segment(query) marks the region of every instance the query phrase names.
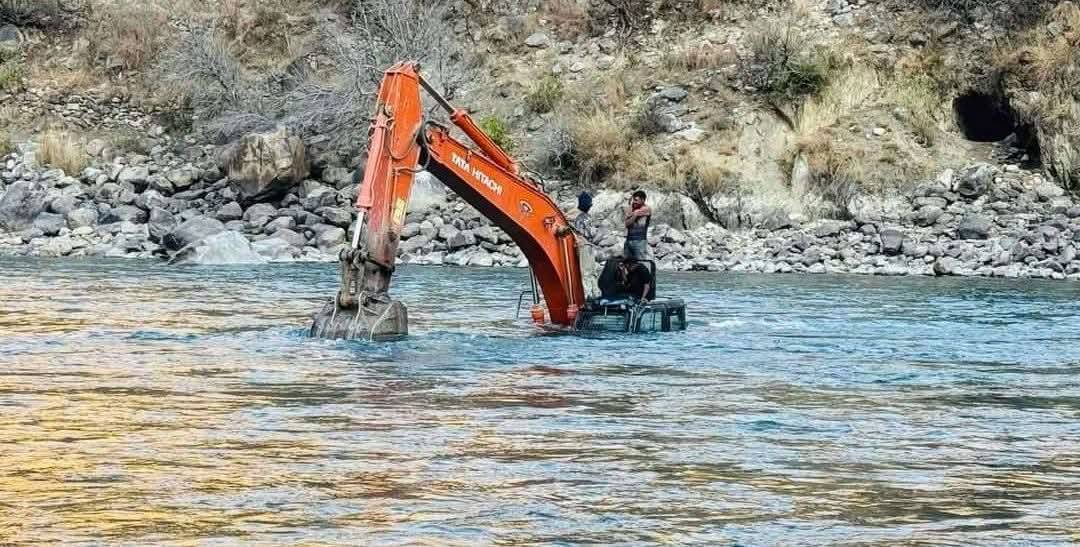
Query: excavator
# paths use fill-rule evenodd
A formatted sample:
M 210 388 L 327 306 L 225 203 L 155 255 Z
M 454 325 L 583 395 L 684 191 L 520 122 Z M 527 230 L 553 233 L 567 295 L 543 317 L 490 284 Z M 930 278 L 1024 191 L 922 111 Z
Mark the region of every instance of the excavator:
M 462 110 L 455 108 L 421 76 L 418 62 L 402 62 L 386 70 L 377 95 L 375 113 L 369 132 L 368 153 L 358 196 L 352 238 L 340 256 L 340 287 L 334 298 L 315 314 L 309 335 L 322 338 L 384 340 L 408 335 L 407 308 L 388 294 L 415 174 L 426 170 L 513 239 L 530 264 L 533 305 L 529 313 L 536 324 L 566 330 L 614 330 L 630 332 L 685 330 L 685 306 L 680 299 L 655 299 L 655 286 L 648 300 L 619 299 L 613 295 L 613 261 L 606 266 L 600 285 L 605 297 L 586 298 L 583 276 L 595 273 L 582 271 L 579 238 L 562 212 L 540 185 L 525 176 L 517 163 Z M 449 126 L 424 117 L 421 88 L 448 114 L 450 122 L 473 142 L 473 147 L 453 137 Z M 540 303 L 538 292 L 542 292 L 545 306 Z

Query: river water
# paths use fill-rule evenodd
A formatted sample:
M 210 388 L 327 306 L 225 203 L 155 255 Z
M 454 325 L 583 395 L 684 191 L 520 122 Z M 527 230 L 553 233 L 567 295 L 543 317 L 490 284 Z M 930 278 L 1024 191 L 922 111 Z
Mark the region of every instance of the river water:
M 0 262 L 0 543 L 485 545 L 670 544 L 729 545 L 1067 545 L 1080 540 L 1080 285 L 1060 282 L 695 274 L 663 274 L 660 292 L 687 298 L 691 325 L 685 334 L 579 336 L 543 334 L 512 316 L 525 271 L 404 267 L 396 278 L 396 294 L 409 305 L 414 336 L 396 343 L 314 341 L 303 336 L 309 316 L 336 288 L 335 265 L 168 268 L 156 263 L 43 261 L 2 258 Z

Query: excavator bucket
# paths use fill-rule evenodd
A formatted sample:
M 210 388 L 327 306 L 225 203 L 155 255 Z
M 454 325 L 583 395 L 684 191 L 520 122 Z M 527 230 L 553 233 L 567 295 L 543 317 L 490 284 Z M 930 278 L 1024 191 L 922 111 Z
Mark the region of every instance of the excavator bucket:
M 333 339 L 355 339 L 381 341 L 396 339 L 408 335 L 407 308 L 396 299 L 385 302 L 369 301 L 366 305 L 351 307 L 341 307 L 334 301 L 329 302 L 316 314 L 309 334 L 313 337 Z

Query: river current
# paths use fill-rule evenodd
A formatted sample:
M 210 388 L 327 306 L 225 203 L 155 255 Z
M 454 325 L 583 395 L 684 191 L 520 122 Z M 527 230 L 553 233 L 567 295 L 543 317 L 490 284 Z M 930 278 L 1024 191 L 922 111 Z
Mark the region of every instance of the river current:
M 713 274 L 661 274 L 660 294 L 686 298 L 690 325 L 682 334 L 580 336 L 543 333 L 513 315 L 526 271 L 403 267 L 395 278 L 395 294 L 409 306 L 412 337 L 388 344 L 305 339 L 309 316 L 337 289 L 335 264 L 176 268 L 148 262 L 0 259 L 0 544 L 588 545 L 1067 545 L 1080 542 L 1080 283 L 1026 281 Z

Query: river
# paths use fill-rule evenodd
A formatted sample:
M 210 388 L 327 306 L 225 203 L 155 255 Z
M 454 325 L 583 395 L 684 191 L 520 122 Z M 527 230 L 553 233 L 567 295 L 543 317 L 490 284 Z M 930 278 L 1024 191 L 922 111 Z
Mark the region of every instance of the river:
M 1067 545 L 1080 539 L 1080 283 L 1026 281 L 715 274 L 662 274 L 660 291 L 689 301 L 690 330 L 675 334 L 578 336 L 543 333 L 512 316 L 525 271 L 403 267 L 396 276 L 395 294 L 409 305 L 413 335 L 404 341 L 378 344 L 306 339 L 307 318 L 336 288 L 335 264 L 179 268 L 137 261 L 58 261 L 0 258 L 0 544 L 113 543 L 129 544 L 482 545 L 672 544 L 723 545 Z

